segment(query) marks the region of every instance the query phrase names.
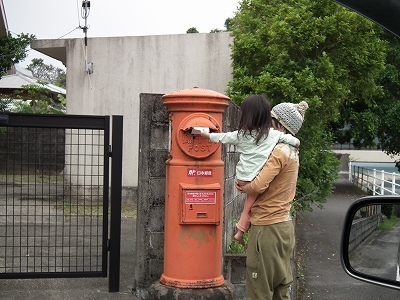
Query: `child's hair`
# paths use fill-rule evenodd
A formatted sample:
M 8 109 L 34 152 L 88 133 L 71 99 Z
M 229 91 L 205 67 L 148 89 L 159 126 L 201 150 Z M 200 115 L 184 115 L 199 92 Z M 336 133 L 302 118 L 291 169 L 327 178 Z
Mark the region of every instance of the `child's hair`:
M 241 107 L 241 118 L 239 123 L 238 132 L 242 131 L 244 135 L 248 133 L 251 134 L 252 129 L 257 131 L 257 135 L 255 138 L 257 144 L 261 138 L 265 137 L 266 138 L 272 125 L 271 110 L 270 104 L 266 96 L 260 95 L 251 95 L 242 102 Z

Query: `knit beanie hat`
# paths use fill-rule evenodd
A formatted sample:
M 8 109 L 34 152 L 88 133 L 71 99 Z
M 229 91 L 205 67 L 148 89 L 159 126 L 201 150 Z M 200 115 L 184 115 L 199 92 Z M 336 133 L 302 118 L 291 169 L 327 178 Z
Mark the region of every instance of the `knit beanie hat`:
M 271 116 L 279 121 L 291 134 L 295 135 L 300 129 L 302 125 L 304 118 L 305 111 L 308 109 L 308 104 L 304 100 L 298 104 L 288 103 L 281 103 L 273 107 L 271 111 Z

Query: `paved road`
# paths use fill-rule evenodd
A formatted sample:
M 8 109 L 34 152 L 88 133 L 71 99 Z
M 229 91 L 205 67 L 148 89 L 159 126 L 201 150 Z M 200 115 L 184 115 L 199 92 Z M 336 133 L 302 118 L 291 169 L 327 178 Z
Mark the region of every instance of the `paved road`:
M 400 299 L 400 291 L 393 290 L 362 282 L 349 277 L 343 270 L 340 263 L 340 253 L 339 249 L 342 225 L 345 213 L 349 205 L 356 199 L 362 196 L 361 191 L 347 181 L 339 181 L 335 183 L 336 189 L 333 195 L 327 199 L 324 210 L 315 208 L 313 213 L 304 212 L 297 221 L 297 251 L 302 255 L 305 267 L 303 272 L 305 276 L 305 284 L 303 294 L 296 299 L 303 300 L 309 299 L 320 300 L 389 300 Z M 123 218 L 122 223 L 121 270 L 120 293 L 108 293 L 108 278 L 44 279 L 20 279 L 0 280 L 0 299 L 13 300 L 27 299 L 32 300 L 47 300 L 82 299 L 87 300 L 136 299 L 129 290 L 134 276 L 134 260 L 135 218 Z
M 9 300 L 51 300 L 79 300 L 129 300 L 137 300 L 129 289 L 132 284 L 134 276 L 134 247 L 136 227 L 136 218 L 122 218 L 122 223 L 121 262 L 120 289 L 120 293 L 109 293 L 108 290 L 109 283 L 108 278 L 66 278 L 44 279 L 0 279 L 0 299 Z
M 351 184 L 348 180 L 342 179 L 335 183 L 335 190 L 332 196 L 328 197 L 323 211 L 316 207 L 312 213 L 306 212 L 302 213 L 298 219 L 296 233 L 298 254 L 300 255 L 305 266 L 303 272 L 305 279 L 305 283 L 302 294 L 298 295 L 297 300 L 313 299 L 318 300 L 383 300 L 400 299 L 400 291 L 369 284 L 352 278 L 346 274 L 342 268 L 340 261 L 340 242 L 342 226 L 345 214 L 349 205 L 355 200 L 363 196 L 362 192 Z
M 372 234 L 351 253 L 350 257 L 350 261 L 355 270 L 368 274 L 391 280 L 396 280 L 397 272 L 397 260 L 400 237 L 400 225 L 398 222 L 391 230 L 387 230 L 377 231 Z

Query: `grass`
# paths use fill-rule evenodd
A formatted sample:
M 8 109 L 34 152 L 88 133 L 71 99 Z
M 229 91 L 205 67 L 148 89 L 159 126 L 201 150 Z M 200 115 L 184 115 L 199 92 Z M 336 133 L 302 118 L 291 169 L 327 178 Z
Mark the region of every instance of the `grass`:
M 75 216 L 96 217 L 102 217 L 103 215 L 102 205 L 86 205 L 83 203 L 73 203 L 65 201 L 64 201 L 61 207 L 62 207 L 63 215 L 66 216 Z
M 23 183 L 21 182 L 28 183 L 26 182 L 35 183 L 59 183 L 64 181 L 62 180 L 64 180 L 62 175 L 40 175 L 34 174 L 28 175 L 14 174 L 16 175 L 8 174 L 0 174 L 0 183 Z
M 378 230 L 392 230 L 395 224 L 400 221 L 400 218 L 395 217 L 397 216 L 392 215 L 391 218 L 385 218 L 381 224 L 379 225 Z
M 102 205 L 86 205 L 83 203 L 78 203 L 64 202 L 62 206 L 63 214 L 67 216 L 74 216 L 97 217 L 103 217 L 103 209 Z M 136 210 L 135 206 L 127 204 L 121 204 L 121 218 L 135 218 L 137 214 L 137 210 Z M 109 211 L 110 214 L 110 208 Z
M 40 201 L 47 201 L 51 203 L 52 207 L 57 210 L 62 210 L 63 216 L 78 217 L 88 217 L 99 218 L 103 217 L 103 206 L 102 204 L 78 202 L 74 201 L 66 201 L 59 197 L 57 198 L 40 198 Z M 121 218 L 135 218 L 137 215 L 137 210 L 135 205 L 121 203 Z M 23 201 L 35 200 L 33 198 L 23 197 L 18 200 Z M 110 215 L 110 207 L 108 212 Z
M 56 209 L 62 209 L 64 215 L 69 216 L 79 216 L 98 217 L 102 217 L 103 213 L 102 204 L 97 205 L 95 204 L 88 204 L 77 202 L 64 201 L 59 198 L 57 199 L 46 199 L 49 201 L 53 202 Z M 39 183 L 58 184 L 62 183 L 64 179 L 63 175 L 45 175 L 31 174 L 27 175 L 15 174 L 0 174 L 0 183 L 7 184 L 14 183 L 12 184 L 29 183 Z M 137 215 L 137 211 L 135 205 L 125 204 L 123 203 L 121 206 L 121 218 L 135 218 Z M 19 200 L 31 200 L 27 197 L 23 197 Z
M 62 210 L 63 216 L 78 217 L 82 217 L 103 218 L 103 205 L 101 204 L 79 202 L 63 201 L 63 199 L 59 197 L 60 198 L 40 198 L 40 201 L 47 201 L 51 203 L 52 207 L 57 210 Z M 121 218 L 136 218 L 137 214 L 137 210 L 135 205 L 123 203 L 121 205 Z M 35 200 L 33 198 L 23 197 L 18 200 L 23 201 Z M 110 216 L 110 207 L 108 212 Z

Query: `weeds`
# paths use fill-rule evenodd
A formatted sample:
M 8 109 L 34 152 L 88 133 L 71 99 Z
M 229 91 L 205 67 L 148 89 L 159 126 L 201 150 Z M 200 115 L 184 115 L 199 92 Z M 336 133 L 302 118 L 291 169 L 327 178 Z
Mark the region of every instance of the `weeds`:
M 250 231 L 250 229 L 246 234 L 245 232 L 243 237 L 244 239 L 245 246 L 241 245 L 239 242 L 234 239 L 233 238 L 231 242 L 228 246 L 227 253 L 232 254 L 245 254 L 247 249 L 248 242 Z M 236 224 L 238 220 L 234 220 L 234 224 Z
M 378 230 L 392 230 L 393 226 L 398 222 L 400 221 L 400 218 L 397 218 L 397 217 L 393 215 L 389 218 L 385 218 L 382 223 L 378 226 Z
M 301 296 L 304 292 L 305 288 L 305 277 L 304 270 L 305 266 L 304 259 L 304 250 L 302 249 L 297 252 L 296 258 L 292 259 L 295 266 L 295 269 L 297 281 L 297 294 L 301 300 Z
M 103 205 L 95 205 L 91 204 L 89 205 L 81 203 L 64 202 L 62 206 L 63 214 L 67 216 L 74 216 L 99 217 L 103 217 Z M 135 206 L 127 204 L 121 204 L 121 218 L 135 218 L 137 214 L 137 210 L 136 210 Z M 110 208 L 109 211 L 110 214 Z
M 14 174 L 0 174 L 0 183 L 50 183 L 55 184 L 61 182 L 63 182 L 64 179 L 62 175 L 42 175 L 32 174 L 28 175 Z

